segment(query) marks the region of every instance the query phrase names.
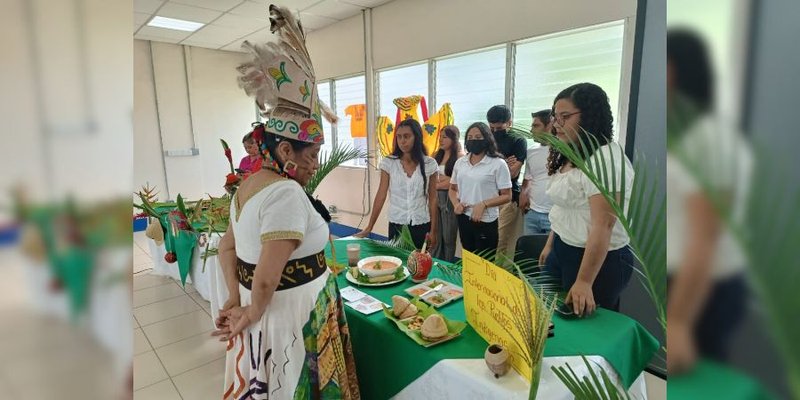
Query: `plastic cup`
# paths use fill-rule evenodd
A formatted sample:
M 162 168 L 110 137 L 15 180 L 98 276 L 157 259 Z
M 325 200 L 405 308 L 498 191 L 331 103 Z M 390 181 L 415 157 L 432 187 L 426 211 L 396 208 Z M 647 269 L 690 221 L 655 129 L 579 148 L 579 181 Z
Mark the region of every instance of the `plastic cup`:
M 352 267 L 356 267 L 360 259 L 360 244 L 356 243 L 352 243 L 347 245 L 348 266 Z

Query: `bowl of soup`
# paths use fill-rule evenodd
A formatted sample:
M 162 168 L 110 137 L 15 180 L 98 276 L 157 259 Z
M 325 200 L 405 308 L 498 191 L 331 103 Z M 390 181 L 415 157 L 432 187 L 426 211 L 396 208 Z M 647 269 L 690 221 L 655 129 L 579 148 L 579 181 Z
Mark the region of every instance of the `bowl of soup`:
M 374 256 L 365 258 L 359 261 L 357 265 L 360 271 L 369 277 L 377 277 L 395 274 L 396 270 L 402 265 L 402 261 L 398 257 L 384 256 Z

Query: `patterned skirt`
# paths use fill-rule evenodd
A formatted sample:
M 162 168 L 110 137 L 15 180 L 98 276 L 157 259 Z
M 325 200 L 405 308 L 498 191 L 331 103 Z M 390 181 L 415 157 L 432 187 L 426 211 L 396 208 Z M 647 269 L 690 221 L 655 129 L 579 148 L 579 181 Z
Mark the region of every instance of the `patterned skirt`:
M 321 276 L 301 286 L 276 292 L 260 321 L 229 341 L 227 349 L 224 391 L 223 400 L 264 399 L 359 399 L 360 397 L 348 327 L 341 298 L 333 275 L 327 272 Z M 251 291 L 240 284 L 240 298 L 243 306 L 251 303 Z

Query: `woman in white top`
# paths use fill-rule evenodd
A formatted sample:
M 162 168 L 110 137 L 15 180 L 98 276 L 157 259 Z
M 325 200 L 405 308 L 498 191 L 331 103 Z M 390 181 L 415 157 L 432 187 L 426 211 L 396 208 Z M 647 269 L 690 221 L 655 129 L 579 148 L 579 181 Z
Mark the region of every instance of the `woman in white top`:
M 498 228 L 499 206 L 510 202 L 512 185 L 509 168 L 505 160 L 497 151 L 497 146 L 493 135 L 485 123 L 475 122 L 467 129 L 465 141 L 468 154 L 456 161 L 452 174 L 449 197 L 454 206 L 454 211 L 457 216 L 459 232 L 463 249 L 479 254 L 496 251 L 498 242 Z
M 547 192 L 553 203 L 549 216 L 552 230 L 545 247 L 540 256 L 540 265 L 545 265 L 545 271 L 560 281 L 563 290 L 568 291 L 565 302 L 572 305 L 574 312 L 579 315 L 590 315 L 598 306 L 617 311 L 619 307 L 619 296 L 630 280 L 633 266 L 633 255 L 628 245 L 629 238 L 608 202 L 592 182 L 564 156 L 552 148 L 548 163 L 548 172 L 551 176 Z M 563 90 L 556 98 L 553 110 L 554 126 L 557 136 L 561 141 L 580 146 L 581 141 L 588 143 L 590 134 L 600 147 L 595 150 L 605 156 L 606 176 L 616 181 L 616 187 L 621 187 L 623 167 L 625 171 L 626 192 L 614 194 L 629 200 L 634 173 L 630 163 L 619 145 L 612 141 L 613 119 L 607 94 L 598 86 L 590 83 L 580 83 Z M 592 164 L 597 154 L 592 154 L 591 149 L 584 149 Z
M 440 132 L 440 147 L 433 157 L 439 165 L 439 178 L 437 183 L 438 201 L 438 226 L 439 234 L 437 250 L 432 255 L 438 259 L 454 263 L 458 230 L 457 220 L 452 204 L 449 200 L 449 191 L 452 172 L 456 161 L 464 155 L 459 139 L 459 129 L 453 125 L 447 125 Z
M 395 133 L 393 154 L 382 159 L 379 165 L 381 172 L 381 178 L 369 222 L 366 228 L 354 236 L 365 237 L 371 233 L 389 192 L 389 238 L 394 239 L 399 236 L 403 226 L 408 226 L 416 248 L 421 248 L 427 235 L 429 239 L 428 249 L 432 249 L 436 246 L 438 220 L 430 217 L 437 215 L 437 203 L 436 186 L 438 170 L 435 160 L 427 155 L 423 145 L 422 128 L 416 120 L 408 119 L 398 124 Z

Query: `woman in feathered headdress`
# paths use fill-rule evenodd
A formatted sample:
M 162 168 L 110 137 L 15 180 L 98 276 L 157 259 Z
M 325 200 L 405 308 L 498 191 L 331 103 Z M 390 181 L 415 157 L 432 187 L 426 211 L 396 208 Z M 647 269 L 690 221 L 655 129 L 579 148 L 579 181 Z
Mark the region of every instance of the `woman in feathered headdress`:
M 263 157 L 262 169 L 243 182 L 232 199 L 230 227 L 220 243 L 219 254 L 230 296 L 216 322 L 218 330 L 214 333 L 228 341 L 224 395 L 224 399 L 260 399 L 319 398 L 356 399 L 360 398 L 348 328 L 335 279 L 326 266 L 324 251 L 329 235 L 327 222 L 331 219 L 321 204 L 311 199 L 303 189 L 319 166 L 318 157 L 324 138 L 321 118 L 335 119 L 332 113 L 318 98 L 313 67 L 305 46 L 305 35 L 299 21 L 286 9 L 273 5 L 269 7 L 272 32 L 278 35 L 279 42 L 260 44 L 243 43 L 252 58 L 239 67 L 239 85 L 251 96 L 268 120 L 266 124 L 254 124 L 252 133 Z

